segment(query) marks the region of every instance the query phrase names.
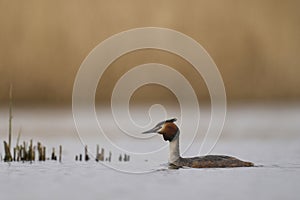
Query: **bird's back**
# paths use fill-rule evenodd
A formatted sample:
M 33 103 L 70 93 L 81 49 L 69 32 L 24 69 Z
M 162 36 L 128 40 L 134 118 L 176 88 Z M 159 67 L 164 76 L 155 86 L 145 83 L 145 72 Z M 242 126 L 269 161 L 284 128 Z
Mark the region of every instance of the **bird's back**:
M 220 155 L 209 155 L 205 156 L 196 157 L 188 158 L 180 158 L 172 164 L 178 167 L 183 167 L 183 166 L 195 168 L 220 168 L 239 167 L 250 167 L 254 166 L 254 164 L 250 162 L 246 162 L 233 157 Z

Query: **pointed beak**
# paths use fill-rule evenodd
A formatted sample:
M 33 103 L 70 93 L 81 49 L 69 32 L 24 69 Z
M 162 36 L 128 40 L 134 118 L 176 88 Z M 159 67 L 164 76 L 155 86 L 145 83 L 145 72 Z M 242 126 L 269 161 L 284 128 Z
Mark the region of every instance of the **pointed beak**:
M 162 128 L 160 127 L 155 127 L 147 131 L 141 133 L 143 134 L 154 133 L 158 133 L 156 132 Z

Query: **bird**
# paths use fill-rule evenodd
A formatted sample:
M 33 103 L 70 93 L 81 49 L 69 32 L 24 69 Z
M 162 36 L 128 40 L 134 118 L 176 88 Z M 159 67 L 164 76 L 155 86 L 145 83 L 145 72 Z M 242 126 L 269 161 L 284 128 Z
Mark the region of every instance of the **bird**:
M 234 157 L 223 155 L 209 155 L 194 157 L 183 158 L 180 155 L 179 141 L 180 131 L 176 124 L 174 122 L 178 120 L 176 118 L 172 118 L 158 123 L 155 127 L 149 130 L 141 133 L 144 134 L 157 133 L 163 136 L 164 140 L 169 142 L 169 166 L 176 169 L 184 167 L 197 168 L 222 168 L 245 167 L 252 167 L 255 165 L 251 162 L 243 161 L 238 159 Z

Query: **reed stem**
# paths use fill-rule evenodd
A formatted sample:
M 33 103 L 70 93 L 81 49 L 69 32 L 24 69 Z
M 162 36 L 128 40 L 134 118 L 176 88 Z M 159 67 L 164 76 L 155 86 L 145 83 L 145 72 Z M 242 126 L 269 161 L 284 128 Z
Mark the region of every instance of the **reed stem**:
M 59 162 L 62 162 L 62 145 L 60 145 L 59 148 Z
M 10 85 L 9 96 L 9 129 L 8 144 L 8 149 L 10 152 L 11 148 L 11 144 L 12 130 L 12 106 L 13 108 L 12 101 L 12 84 Z

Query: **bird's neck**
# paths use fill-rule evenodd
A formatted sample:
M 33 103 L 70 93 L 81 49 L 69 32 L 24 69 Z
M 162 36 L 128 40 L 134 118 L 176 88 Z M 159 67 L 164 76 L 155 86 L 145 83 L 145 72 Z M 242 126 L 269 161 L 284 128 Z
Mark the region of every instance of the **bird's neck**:
M 172 163 L 173 163 L 180 158 L 179 140 L 179 129 L 174 139 L 170 142 L 169 143 L 169 162 Z

